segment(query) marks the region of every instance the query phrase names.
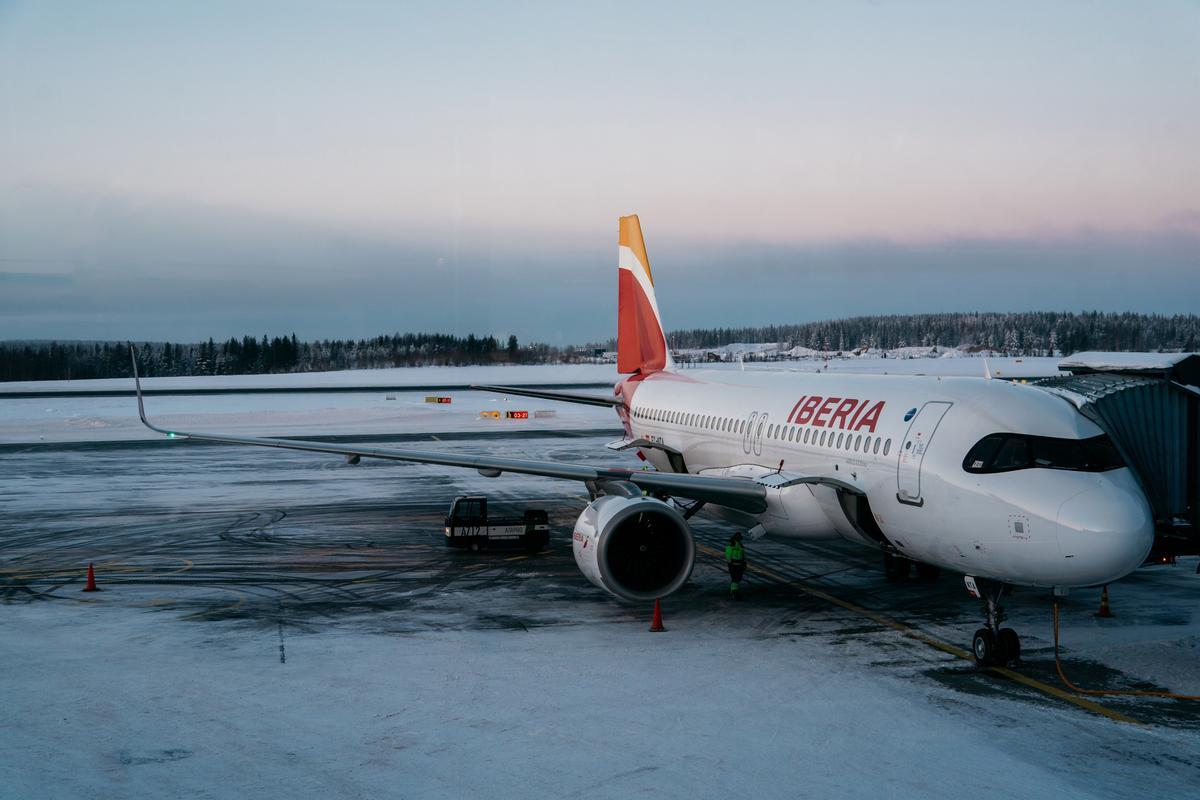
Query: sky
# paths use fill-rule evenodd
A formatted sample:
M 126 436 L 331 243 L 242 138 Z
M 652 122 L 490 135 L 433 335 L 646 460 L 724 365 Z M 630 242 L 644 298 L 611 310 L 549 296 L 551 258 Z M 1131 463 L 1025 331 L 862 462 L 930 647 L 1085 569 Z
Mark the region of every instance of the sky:
M 617 216 L 640 214 L 665 324 L 672 328 L 760 325 L 866 314 L 964 310 L 1100 310 L 1179 313 L 1200 311 L 1200 2 L 972 2 L 712 3 L 0 2 L 0 338 L 196 340 L 294 332 L 302 338 L 354 338 L 396 331 L 473 332 L 561 344 L 605 340 L 615 334 Z

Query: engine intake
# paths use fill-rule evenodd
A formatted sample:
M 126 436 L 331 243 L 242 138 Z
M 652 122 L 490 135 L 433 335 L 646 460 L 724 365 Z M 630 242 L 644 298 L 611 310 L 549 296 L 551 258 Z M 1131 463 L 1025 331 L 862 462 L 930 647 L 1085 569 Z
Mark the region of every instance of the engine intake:
M 695 545 L 686 522 L 672 506 L 654 498 L 605 495 L 590 503 L 577 520 L 573 536 L 573 551 L 578 567 L 591 582 L 618 597 L 629 600 L 649 600 L 664 597 L 678 590 L 690 575 L 694 565 Z

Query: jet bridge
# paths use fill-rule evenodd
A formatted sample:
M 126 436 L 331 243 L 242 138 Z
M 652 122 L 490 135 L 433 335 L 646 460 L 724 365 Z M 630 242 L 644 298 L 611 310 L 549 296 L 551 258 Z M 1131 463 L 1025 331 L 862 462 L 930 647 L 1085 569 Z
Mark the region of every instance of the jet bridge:
M 1157 540 L 1152 556 L 1167 558 L 1177 555 L 1200 553 L 1200 355 L 1187 353 L 1080 353 L 1062 360 L 1059 367 L 1072 375 L 1038 380 L 1032 384 L 1067 400 L 1108 434 L 1141 483 L 1154 514 Z

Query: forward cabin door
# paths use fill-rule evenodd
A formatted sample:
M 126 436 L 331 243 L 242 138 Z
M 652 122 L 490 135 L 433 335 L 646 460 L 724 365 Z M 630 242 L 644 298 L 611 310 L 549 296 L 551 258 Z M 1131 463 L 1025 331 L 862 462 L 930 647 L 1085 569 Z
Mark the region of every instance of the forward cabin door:
M 897 499 L 903 503 L 920 506 L 925 503 L 921 495 L 921 484 L 920 479 L 921 465 L 932 438 L 941 420 L 952 404 L 948 402 L 932 401 L 924 404 L 913 419 L 898 452 L 898 488 Z

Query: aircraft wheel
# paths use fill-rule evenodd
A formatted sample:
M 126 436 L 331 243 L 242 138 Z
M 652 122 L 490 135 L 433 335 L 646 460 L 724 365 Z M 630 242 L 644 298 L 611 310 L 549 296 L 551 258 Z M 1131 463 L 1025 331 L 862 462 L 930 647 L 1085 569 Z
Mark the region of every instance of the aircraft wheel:
M 998 659 L 1002 664 L 1007 665 L 1011 664 L 1019 660 L 1021 652 L 1021 647 L 1019 637 L 1013 628 L 1004 628 L 999 631 L 997 644 L 998 652 Z
M 976 631 L 973 638 L 972 649 L 975 660 L 979 666 L 989 666 L 995 662 L 997 648 L 996 639 L 992 631 L 986 628 L 981 628 Z

